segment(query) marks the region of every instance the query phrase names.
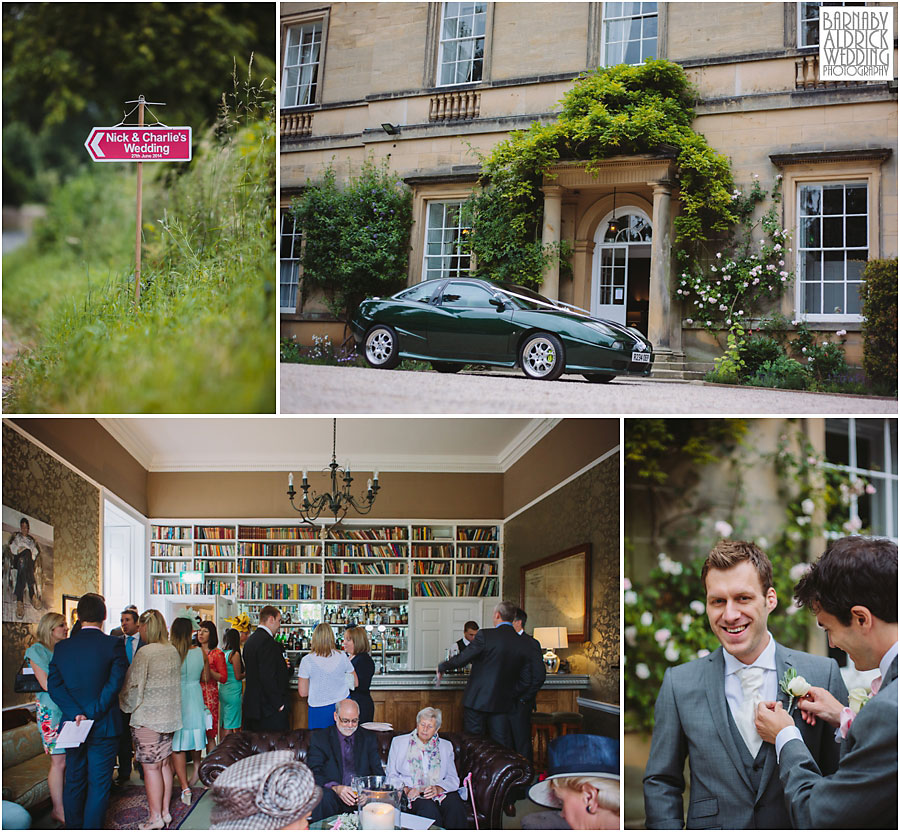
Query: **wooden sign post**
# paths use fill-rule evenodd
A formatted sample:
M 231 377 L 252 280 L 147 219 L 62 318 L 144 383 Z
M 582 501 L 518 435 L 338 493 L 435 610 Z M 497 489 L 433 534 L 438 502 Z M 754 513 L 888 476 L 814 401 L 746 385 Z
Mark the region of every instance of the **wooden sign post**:
M 141 94 L 138 99 L 124 103 L 137 105 L 125 117 L 138 110 L 138 125 L 126 126 L 122 123 L 111 127 L 94 127 L 85 142 L 86 149 L 94 162 L 137 162 L 136 246 L 135 251 L 135 304 L 139 304 L 142 246 L 142 162 L 147 161 L 169 161 L 190 162 L 192 157 L 191 127 L 169 127 L 158 121 L 150 127 L 144 127 L 145 109 L 146 105 L 165 106 L 165 102 L 147 102 Z

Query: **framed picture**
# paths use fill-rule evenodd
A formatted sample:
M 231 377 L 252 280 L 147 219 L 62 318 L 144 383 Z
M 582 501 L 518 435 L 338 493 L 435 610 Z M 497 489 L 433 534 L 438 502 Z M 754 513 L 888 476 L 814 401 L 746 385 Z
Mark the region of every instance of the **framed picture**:
M 528 614 L 529 627 L 566 627 L 569 644 L 583 642 L 589 638 L 589 600 L 591 544 L 586 543 L 520 567 L 520 605 Z
M 54 527 L 9 506 L 2 506 L 3 564 L 2 621 L 37 625 L 45 611 L 53 608 L 53 591 Z
M 63 604 L 63 614 L 70 631 L 77 619 L 77 605 L 80 597 L 70 595 L 62 594 Z

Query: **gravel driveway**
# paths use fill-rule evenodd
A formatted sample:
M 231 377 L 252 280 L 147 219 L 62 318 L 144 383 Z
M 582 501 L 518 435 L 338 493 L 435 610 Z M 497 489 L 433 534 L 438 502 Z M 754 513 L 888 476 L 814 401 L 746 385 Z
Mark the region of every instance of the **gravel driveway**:
M 892 399 L 712 385 L 704 383 L 618 379 L 607 385 L 588 383 L 579 376 L 565 376 L 554 382 L 528 380 L 518 373 L 475 372 L 452 375 L 424 372 L 374 370 L 368 368 L 281 364 L 281 393 L 280 412 L 312 414 L 468 414 L 491 415 L 646 414 L 759 415 L 822 416 L 836 414 L 898 414 L 897 401 Z

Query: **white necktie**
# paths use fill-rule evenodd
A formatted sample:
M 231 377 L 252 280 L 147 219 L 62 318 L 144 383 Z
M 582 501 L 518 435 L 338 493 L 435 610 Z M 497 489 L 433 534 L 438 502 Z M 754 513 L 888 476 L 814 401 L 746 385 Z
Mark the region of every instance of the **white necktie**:
M 738 669 L 737 674 L 741 684 L 743 696 L 743 701 L 736 720 L 736 724 L 751 754 L 755 758 L 763 741 L 755 728 L 755 714 L 757 705 L 762 699 L 762 691 L 765 669 L 754 666 Z

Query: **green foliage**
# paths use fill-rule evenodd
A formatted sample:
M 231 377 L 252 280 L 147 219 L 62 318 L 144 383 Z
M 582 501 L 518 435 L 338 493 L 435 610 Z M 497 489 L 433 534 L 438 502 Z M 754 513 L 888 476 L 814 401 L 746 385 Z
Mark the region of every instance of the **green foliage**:
M 863 368 L 869 381 L 876 390 L 885 395 L 896 395 L 898 383 L 897 366 L 898 341 L 898 258 L 870 260 L 866 267 L 860 289 L 863 321 Z
M 739 344 L 737 349 L 742 363 L 742 374 L 744 378 L 754 376 L 759 368 L 766 362 L 774 361 L 784 354 L 783 349 L 778 340 L 771 336 L 759 336 L 746 339 Z
M 799 361 L 807 360 L 806 368 L 811 378 L 819 384 L 835 381 L 846 373 L 848 368 L 844 354 L 844 345 L 846 341 L 846 330 L 839 330 L 834 336 L 840 340 L 836 342 L 824 338 L 818 341 L 805 322 L 797 321 L 795 335 L 786 348 Z
M 690 126 L 694 116 L 690 105 L 695 96 L 681 67 L 668 61 L 648 59 L 640 66 L 617 65 L 581 75 L 564 97 L 558 121 L 550 125 L 533 124 L 529 130 L 514 132 L 481 160 L 484 189 L 469 202 L 475 216 L 471 242 L 479 274 L 535 287 L 540 285 L 545 265 L 557 257 L 566 262 L 569 250 L 543 248 L 540 237 L 543 205 L 539 189 L 544 175 L 557 161 L 570 159 L 597 162 L 614 155 L 658 152 L 666 148 L 678 155 L 680 214 L 675 220 L 675 246 L 684 268 L 696 263 L 708 236 L 726 231 L 737 220 L 732 193 L 733 184 L 728 160 L 713 150 Z
M 684 493 L 703 476 L 699 467 L 717 459 L 758 476 L 774 473 L 779 501 L 786 508 L 780 522 L 774 517 L 768 538 L 754 538 L 771 560 L 778 605 L 768 618 L 768 628 L 779 642 L 789 647 L 805 649 L 811 617 L 793 605 L 793 587 L 809 567 L 807 561 L 811 541 L 861 532 L 861 524 L 845 521 L 851 498 L 873 490 L 864 480 L 850 481 L 846 474 L 825 467 L 824 461 L 798 429 L 786 424 L 773 453 L 759 453 L 745 444 L 736 453 L 731 437 L 717 438 L 713 432 L 700 439 L 696 462 L 670 452 L 678 450 L 678 444 L 668 439 L 652 444 L 671 493 Z M 666 668 L 702 657 L 720 646 L 709 627 L 705 611 L 705 589 L 699 577 L 707 554 L 720 538 L 744 538 L 741 529 L 747 525 L 740 494 L 730 515 L 704 517 L 687 544 L 690 554 L 677 560 L 662 552 L 650 572 L 637 580 L 628 561 L 634 545 L 626 539 L 626 576 L 624 580 L 625 730 L 652 730 L 653 708 Z M 646 444 L 649 438 L 675 436 L 685 420 L 657 419 L 627 421 L 625 485 L 648 480 L 639 467 L 628 467 L 629 448 Z M 672 536 L 661 547 L 685 545 Z M 631 501 L 631 511 L 644 510 L 639 503 Z
M 150 108 L 165 124 L 193 126 L 196 136 L 215 121 L 224 81 L 236 66 L 253 66 L 253 82 L 259 86 L 275 76 L 275 5 L 245 3 L 71 3 L 63 7 L 53 3 L 3 3 L 3 184 L 5 204 L 46 200 L 53 186 L 91 163 L 82 145 L 92 125 L 113 125 L 122 119 L 125 103 L 143 93 L 149 100 L 167 102 L 165 107 Z
M 46 221 L 27 244 L 3 261 L 4 313 L 16 331 L 32 331 L 39 343 L 33 352 L 21 354 L 10 369 L 11 390 L 3 408 L 8 412 L 273 412 L 275 403 L 275 357 L 272 344 L 275 320 L 272 254 L 275 245 L 274 204 L 275 150 L 274 92 L 271 86 L 261 96 L 266 106 L 251 108 L 260 99 L 239 88 L 228 100 L 229 115 L 201 139 L 193 161 L 179 176 L 168 177 L 163 166 L 148 172 L 145 182 L 143 284 L 140 308 L 133 305 L 134 205 L 134 172 L 100 165 L 79 174 L 54 194 Z
M 626 479 L 634 478 L 639 481 L 660 485 L 667 481 L 672 466 L 683 462 L 698 466 L 710 464 L 720 460 L 723 454 L 730 454 L 741 441 L 747 430 L 746 421 L 731 419 L 702 419 L 682 420 L 660 419 L 637 419 L 629 421 L 625 439 Z
M 305 243 L 302 256 L 304 285 L 318 287 L 325 292 L 332 308 L 339 317 L 348 320 L 366 296 L 390 294 L 405 286 L 408 264 L 408 243 L 412 222 L 412 193 L 396 174 L 390 174 L 387 159 L 380 166 L 370 159 L 364 163 L 360 173 L 342 189 L 338 188 L 333 168 L 329 166 L 318 184 L 309 183 L 304 193 L 293 202 L 292 210 L 304 229 Z
M 781 355 L 774 360 L 764 362 L 752 377 L 748 378 L 747 382 L 748 386 L 798 390 L 806 390 L 810 388 L 812 380 L 810 372 L 799 362 L 785 355 Z
M 280 344 L 280 360 L 284 363 L 290 363 L 311 364 L 333 366 L 366 366 L 363 357 L 357 354 L 354 345 L 348 349 L 335 346 L 331 341 L 329 336 L 313 335 L 313 346 L 307 347 L 297 344 L 295 338 L 282 338 Z

